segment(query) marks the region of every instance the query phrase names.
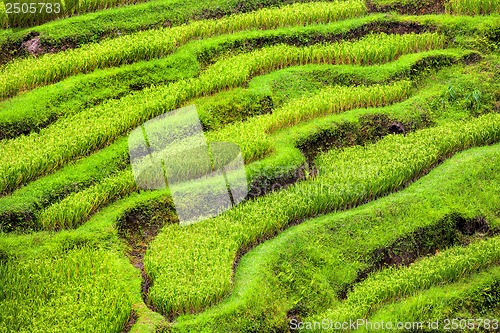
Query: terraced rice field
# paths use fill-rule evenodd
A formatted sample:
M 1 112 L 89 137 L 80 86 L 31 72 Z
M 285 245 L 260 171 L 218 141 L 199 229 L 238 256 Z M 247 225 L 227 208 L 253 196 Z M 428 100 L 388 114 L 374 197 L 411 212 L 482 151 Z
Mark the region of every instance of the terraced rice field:
M 61 13 L 16 14 L 8 12 L 15 1 L 0 2 L 0 332 L 268 332 L 323 331 L 494 332 L 500 324 L 500 0 L 342 0 L 328 1 L 254 0 L 49 1 L 62 7 Z M 134 162 L 162 138 L 162 129 L 149 121 L 175 110 L 186 119 L 195 105 L 200 129 L 211 148 L 209 171 L 215 170 L 217 142 L 229 142 L 240 149 L 248 185 L 241 203 L 231 194 L 231 208 L 212 214 L 218 207 L 199 207 L 200 221 L 184 225 L 173 186 L 141 187 Z M 197 149 L 181 153 L 159 172 L 192 178 L 206 168 Z M 135 128 L 159 131 L 161 135 L 143 143 L 132 140 Z M 169 127 L 173 140 L 185 130 L 181 122 Z M 217 198 L 222 194 L 214 189 L 210 196 Z

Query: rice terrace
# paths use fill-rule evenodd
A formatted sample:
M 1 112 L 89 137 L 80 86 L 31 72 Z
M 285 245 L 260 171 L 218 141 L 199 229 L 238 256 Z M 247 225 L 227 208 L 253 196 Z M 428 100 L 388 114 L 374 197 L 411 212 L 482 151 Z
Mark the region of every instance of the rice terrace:
M 404 332 L 492 332 L 500 330 L 500 0 L 1 0 L 0 5 L 0 332 L 308 332 L 393 331 Z

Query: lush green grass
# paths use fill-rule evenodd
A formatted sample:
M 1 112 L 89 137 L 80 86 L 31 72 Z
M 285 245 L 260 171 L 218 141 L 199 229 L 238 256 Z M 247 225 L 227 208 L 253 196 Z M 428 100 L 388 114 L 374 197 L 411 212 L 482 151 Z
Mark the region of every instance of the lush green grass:
M 287 189 L 239 206 L 220 216 L 189 228 L 169 225 L 153 242 L 145 259 L 147 271 L 155 282 L 149 296 L 159 310 L 165 313 L 199 310 L 225 296 L 231 287 L 231 268 L 238 251 L 274 234 L 292 222 L 318 214 L 348 208 L 398 189 L 436 164 L 439 160 L 456 151 L 479 145 L 496 142 L 499 138 L 498 127 L 499 115 L 488 115 L 472 121 L 445 125 L 413 133 L 406 136 L 388 136 L 372 146 L 349 148 L 339 153 L 334 151 L 323 156 L 318 162 L 318 177 L 295 185 Z
M 130 313 L 133 299 L 128 295 L 129 281 L 123 272 L 127 271 L 137 281 L 136 273 L 127 268 L 128 264 L 119 251 L 114 254 L 108 251 L 83 247 L 58 254 L 57 258 L 43 257 L 21 260 L 16 263 L 14 259 L 0 266 L 0 280 L 2 284 L 1 322 L 0 331 L 33 332 L 59 332 L 63 331 L 84 332 L 107 332 L 120 330 Z M 88 321 L 89 316 L 92 320 Z
M 409 12 L 417 13 L 419 14 L 434 10 L 438 10 L 448 13 L 446 14 L 463 15 L 481 15 L 498 14 L 500 10 L 500 2 L 497 0 L 444 0 L 441 5 L 439 2 L 431 0 L 370 0 L 377 10 L 387 11 L 391 9 L 401 11 L 404 13 Z
M 0 2 L 0 29 L 4 29 L 8 28 L 8 17 L 6 13 L 5 4 L 3 1 L 1 4 Z
M 455 1 L 447 7 L 451 14 L 419 15 L 446 11 L 445 5 L 424 2 L 400 1 L 393 8 L 416 16 L 369 13 L 365 0 L 324 2 L 277 0 L 218 0 L 200 1 L 155 0 L 146 3 L 59 20 L 27 30 L 0 30 L 0 186 L 0 331 L 43 332 L 122 332 L 129 318 L 138 317 L 130 332 L 179 331 L 203 332 L 288 331 L 290 318 L 316 320 L 322 316 L 344 319 L 365 317 L 377 320 L 459 316 L 497 316 L 499 236 L 476 234 L 468 237 L 462 227 L 485 221 L 500 228 L 498 173 L 500 126 L 500 72 L 498 56 L 499 15 L 457 16 L 492 11 L 495 3 Z M 219 140 L 237 144 L 242 150 L 252 198 L 214 218 L 185 227 L 179 226 L 170 190 L 139 191 L 129 164 L 129 149 L 141 149 L 125 140 L 130 131 L 155 116 L 195 103 L 212 149 Z M 42 47 L 55 47 L 54 53 L 17 60 L 20 43 L 39 34 Z M 162 171 L 195 178 L 205 166 L 178 155 L 178 163 L 165 165 Z M 381 253 L 419 259 L 407 268 L 381 268 Z M 141 295 L 141 268 L 144 281 L 150 282 L 148 295 Z M 391 125 L 405 128 L 405 135 L 389 135 Z M 201 216 L 213 212 L 193 201 Z M 471 302 L 459 301 L 476 293 Z M 433 306 L 422 307 L 422 299 Z
M 56 21 L 27 29 L 10 29 L 0 36 L 0 48 L 13 52 L 15 57 L 20 55 L 17 49 L 20 45 L 23 38 L 33 31 L 40 35 L 43 46 L 49 49 L 54 47 L 59 48 L 67 45 L 77 47 L 89 43 L 97 42 L 108 37 L 114 37 L 143 30 L 182 25 L 194 20 L 219 18 L 233 14 L 244 13 L 267 7 L 276 7 L 289 4 L 296 1 L 270 0 L 250 0 L 243 3 L 233 0 L 186 1 L 170 0 L 154 0 L 146 3 L 93 13 Z M 5 28 L 8 23 L 6 20 L 2 22 Z M 10 58 L 12 54 L 4 54 Z
M 235 55 L 246 50 L 240 50 L 242 44 L 256 48 L 260 48 L 284 42 L 298 46 L 309 44 L 311 40 L 320 42 L 334 36 L 340 36 L 367 25 L 375 23 L 382 24 L 392 21 L 377 15 L 340 23 L 331 24 L 236 33 L 189 43 L 178 50 L 173 55 L 160 59 L 147 62 L 142 62 L 117 68 L 98 70 L 90 74 L 71 77 L 56 84 L 31 91 L 9 100 L 0 104 L 0 138 L 11 138 L 23 133 L 37 131 L 65 115 L 70 115 L 101 103 L 107 99 L 119 98 L 131 92 L 155 85 L 164 84 L 181 79 L 185 79 L 196 76 L 202 68 L 215 61 L 222 55 Z
M 59 118 L 81 112 L 100 104 L 109 99 L 116 99 L 124 96 L 134 91 L 139 90 L 158 84 L 166 84 L 181 79 L 185 79 L 195 76 L 200 71 L 199 66 L 195 59 L 183 53 L 163 59 L 150 62 L 142 62 L 117 68 L 105 70 L 98 70 L 90 74 L 73 76 L 56 84 L 39 88 L 0 103 L 0 138 L 5 139 L 13 138 L 20 135 L 38 131 L 54 122 Z
M 5 16 L 0 17 L 0 23 L 3 28 L 25 28 L 39 25 L 52 20 L 69 17 L 70 16 L 79 15 L 104 9 L 138 3 L 145 1 L 137 0 L 66 0 L 46 1 L 50 5 L 42 7 L 40 4 L 36 6 L 36 13 L 32 13 L 29 6 L 27 11 L 22 8 L 23 3 L 30 5 L 33 1 L 25 0 L 15 1 L 9 0 L 5 0 L 5 8 L 9 8 L 11 13 Z M 14 7 L 10 5 L 16 3 L 21 3 L 21 12 L 16 15 Z
M 229 17 L 224 19 L 200 21 L 169 29 L 162 29 L 143 31 L 79 48 L 54 54 L 47 54 L 39 58 L 28 58 L 11 62 L 0 68 L 0 98 L 10 97 L 20 91 L 55 82 L 77 73 L 86 73 L 95 69 L 121 65 L 138 61 L 159 58 L 171 53 L 181 45 L 196 38 L 204 38 L 232 32 L 254 29 L 267 29 L 300 24 L 328 22 L 334 20 L 358 17 L 364 14 L 366 10 L 364 3 L 358 0 L 353 0 L 346 2 L 295 4 L 277 9 L 264 9 L 259 11 Z
M 232 126 L 208 135 L 211 140 L 224 140 L 244 145 L 246 153 L 257 154 L 261 158 L 272 151 L 272 156 L 247 166 L 249 183 L 259 182 L 264 188 L 255 191 L 265 191 L 265 184 L 284 177 L 294 177 L 305 161 L 297 147 L 324 135 L 339 135 L 344 138 L 335 144 L 345 146 L 356 144 L 362 144 L 368 140 L 373 140 L 387 134 L 368 118 L 366 124 L 359 120 L 365 115 L 383 113 L 408 125 L 408 130 L 414 130 L 426 125 L 420 124 L 422 115 L 429 114 L 434 109 L 424 107 L 420 101 L 438 100 L 439 95 L 431 92 L 446 88 L 432 85 L 405 103 L 384 109 L 370 109 L 348 113 L 339 117 L 331 116 L 321 120 L 317 119 L 302 126 L 296 126 L 289 130 L 267 137 L 265 130 L 269 121 L 264 118 L 249 119 L 240 126 Z M 80 183 L 76 191 L 67 198 L 43 210 L 42 209 L 55 201 L 44 197 L 44 204 L 40 203 L 41 198 L 36 199 L 37 204 L 24 205 L 22 209 L 7 196 L 5 212 L 6 222 L 14 223 L 30 215 L 30 225 L 37 228 L 50 229 L 64 227 L 75 227 L 87 219 L 92 212 L 124 195 L 136 190 L 131 171 L 127 171 L 112 175 L 101 184 L 95 185 L 88 189 Z M 462 56 L 469 54 L 453 50 L 427 52 L 405 56 L 399 60 L 386 65 L 365 67 L 346 65 L 314 65 L 287 69 L 253 79 L 248 90 L 238 89 L 221 94 L 231 97 L 240 93 L 257 94 L 262 90 L 270 90 L 274 82 L 281 81 L 282 76 L 292 73 L 318 80 L 318 84 L 324 84 L 323 77 L 329 77 L 332 83 L 346 84 L 342 80 L 350 81 L 363 78 L 363 83 L 373 83 L 413 76 L 414 68 L 430 64 L 431 68 L 456 63 Z M 64 168 L 61 173 L 45 177 L 39 184 L 52 184 L 44 188 L 55 194 L 61 187 L 66 191 L 65 196 L 71 193 L 65 182 L 60 184 L 49 180 L 64 178 L 67 173 Z M 111 156 L 115 159 L 119 150 L 126 157 L 127 145 L 122 141 L 91 158 L 96 161 L 109 150 L 116 151 Z M 13 198 L 26 198 L 26 193 L 38 193 L 31 184 L 13 194 Z M 282 94 L 287 91 L 296 93 L 294 86 L 277 93 Z M 329 106 L 325 105 L 317 110 L 323 113 L 328 111 Z M 405 110 L 419 108 L 421 111 L 410 114 Z M 219 101 L 220 97 L 216 95 L 206 99 Z M 274 92 L 268 91 L 268 95 L 275 101 Z M 262 132 L 259 136 L 247 135 L 258 131 Z M 317 95 L 312 95 L 314 90 L 310 89 L 308 94 L 315 99 Z M 304 106 L 308 106 L 307 100 L 299 99 Z M 268 153 L 261 151 L 262 147 L 268 147 Z M 240 133 L 244 133 L 241 139 L 237 139 Z M 284 106 L 280 112 L 287 112 Z
M 420 292 L 401 301 L 388 304 L 383 307 L 372 315 L 370 320 L 374 322 L 384 318 L 384 320 L 394 322 L 403 321 L 424 322 L 430 320 L 434 321 L 439 320 L 443 325 L 448 318 L 459 318 L 464 319 L 468 318 L 472 315 L 475 318 L 487 318 L 494 319 L 499 310 L 500 302 L 498 298 L 498 293 L 500 281 L 500 268 L 496 266 L 480 273 L 474 274 L 469 277 L 461 279 L 454 283 L 432 287 L 424 291 Z M 432 307 L 428 306 L 432 303 Z
M 429 281 L 419 290 L 433 288 L 443 296 L 445 289 L 440 289 L 445 282 L 440 280 L 438 269 L 449 269 L 447 281 L 452 281 L 479 270 L 473 258 L 482 256 L 482 268 L 498 264 L 498 238 L 486 241 L 479 240 L 465 249 L 453 248 L 449 251 L 442 247 L 438 256 L 420 261 L 409 269 L 387 269 L 356 285 L 353 294 L 349 293 L 347 301 L 342 301 L 338 296 L 345 286 L 354 283 L 357 273 L 371 264 L 371 253 L 377 249 L 389 246 L 402 237 L 422 227 L 440 230 L 442 237 L 451 231 L 448 227 L 438 229 L 439 221 L 453 213 L 459 212 L 463 217 L 484 216 L 494 227 L 500 227 L 500 216 L 498 211 L 499 189 L 493 185 L 498 181 L 498 168 L 500 157 L 500 145 L 474 149 L 458 154 L 405 190 L 347 212 L 337 213 L 306 221 L 285 231 L 275 238 L 255 248 L 242 258 L 234 277 L 234 288 L 230 297 L 211 309 L 199 315 L 180 316 L 171 330 L 176 332 L 225 331 L 244 331 L 252 328 L 261 331 L 285 330 L 289 325 L 288 311 L 294 311 L 296 317 L 306 320 L 313 315 L 335 321 L 345 319 L 331 313 L 324 313 L 325 308 L 344 309 L 359 295 L 358 302 L 374 308 L 383 307 L 382 297 L 374 298 L 382 290 L 395 293 L 397 276 L 401 276 L 401 282 L 415 281 L 413 289 L 417 286 L 415 278 L 421 273 L 437 279 L 434 283 Z M 423 320 L 427 317 L 390 305 L 388 296 L 384 296 L 388 303 L 386 315 L 391 309 L 397 313 L 401 309 L 399 321 Z M 427 298 L 432 302 L 424 303 L 415 296 L 407 301 L 408 308 L 420 306 L 424 312 L 434 302 L 439 303 L 442 299 L 437 297 Z M 442 241 L 430 232 L 424 237 L 425 246 L 432 247 Z M 411 289 L 400 289 L 399 295 L 390 297 L 390 301 L 401 299 L 412 295 Z M 486 273 L 477 281 L 473 284 L 477 286 L 490 280 Z M 396 316 L 368 316 L 373 321 L 395 317 Z M 351 319 L 365 318 L 366 313 L 359 313 Z
M 141 281 L 139 272 L 131 266 L 124 254 L 126 249 L 122 240 L 117 235 L 118 224 L 132 211 L 145 204 L 159 193 L 152 192 L 147 195 L 132 195 L 95 214 L 89 222 L 75 230 L 54 233 L 40 232 L 19 235 L 0 233 L 0 279 L 2 283 L 2 309 L 0 320 L 0 332 L 10 332 L 13 326 L 24 332 L 120 332 L 132 310 L 136 311 L 140 321 L 133 332 L 153 332 L 156 325 L 164 319 L 160 315 L 149 310 L 142 301 L 140 290 Z
M 241 44 L 248 44 L 255 48 L 281 42 L 300 44 L 309 43 L 312 37 L 318 40 L 332 36 L 344 34 L 369 24 L 383 24 L 394 21 L 377 15 L 340 23 L 296 28 L 287 28 L 274 30 L 237 33 L 209 39 L 199 42 L 192 42 L 181 48 L 174 54 L 163 59 L 133 64 L 111 69 L 99 70 L 91 74 L 71 77 L 56 84 L 34 90 L 9 100 L 0 103 L 0 138 L 12 138 L 19 135 L 37 131 L 53 122 L 62 116 L 77 113 L 101 103 L 107 99 L 119 98 L 133 91 L 142 89 L 157 84 L 163 84 L 189 78 L 198 74 L 203 63 L 211 62 L 222 53 L 232 52 L 236 53 Z M 232 121 L 232 117 L 227 110 L 223 115 L 212 114 L 208 118 L 202 107 L 204 125 L 211 128 L 216 127 L 216 123 Z M 371 83 L 367 80 L 355 79 L 351 82 L 342 79 L 339 73 L 336 80 L 346 85 L 358 83 Z M 254 101 L 254 110 L 261 107 L 263 101 Z M 304 84 L 297 76 L 293 80 L 299 85 Z M 320 86 L 323 82 L 316 82 L 315 85 Z M 280 102 L 275 99 L 274 106 Z M 310 84 L 306 89 L 311 89 Z
M 36 212 L 73 193 L 81 190 L 104 179 L 118 170 L 125 168 L 129 161 L 127 150 L 122 148 L 126 145 L 126 140 L 121 139 L 116 143 L 99 152 L 85 159 L 67 165 L 54 175 L 47 176 L 30 183 L 26 186 L 21 188 L 8 196 L 4 196 L 0 198 L 0 231 L 9 231 L 14 229 L 27 231 L 34 229 L 39 229 L 41 225 L 37 221 L 36 216 Z
M 130 208 L 136 206 L 139 202 L 139 196 L 133 196 L 128 199 L 120 201 L 99 213 L 90 221 L 84 227 L 73 232 L 60 232 L 56 238 L 49 237 L 47 241 L 47 236 L 39 237 L 44 234 L 25 236 L 19 236 L 19 240 L 15 240 L 11 237 L 7 238 L 2 238 L 2 251 L 9 257 L 16 253 L 22 254 L 27 251 L 33 255 L 41 252 L 33 244 L 46 244 L 47 251 L 53 256 L 56 255 L 60 249 L 65 249 L 75 242 L 82 243 L 91 242 L 91 244 L 106 244 L 109 240 L 109 236 L 104 237 L 97 235 L 104 230 L 109 229 L 114 220 L 116 222 L 123 212 Z M 67 308 L 62 307 L 58 315 L 63 315 Z M 152 315 L 146 310 L 143 316 L 148 317 Z M 30 285 L 22 288 L 32 288 L 34 285 Z M 158 195 L 153 192 L 149 196 L 154 196 Z M 107 323 L 108 321 L 104 320 L 100 323 Z M 73 237 L 76 240 L 72 241 Z M 73 234 L 74 232 L 74 236 L 69 236 Z M 146 325 L 144 322 L 142 325 Z
M 248 165 L 248 177 L 250 184 L 255 181 L 268 182 L 278 177 L 286 177 L 287 171 L 292 177 L 305 161 L 297 147 L 311 138 L 323 135 L 326 131 L 335 133 L 336 128 L 342 133 L 348 130 L 350 138 L 345 140 L 342 145 L 362 144 L 366 141 L 375 139 L 384 135 L 383 130 L 375 129 L 373 135 L 363 126 L 376 126 L 368 122 L 364 125 L 358 123 L 357 115 L 384 113 L 417 129 L 421 113 L 411 114 L 405 110 L 410 106 L 414 109 L 415 101 L 411 100 L 394 108 L 380 109 L 368 109 L 361 112 L 355 111 L 339 117 L 328 117 L 322 120 L 309 121 L 303 126 L 293 126 L 293 136 L 287 131 L 281 131 L 273 135 L 266 134 L 266 130 L 277 116 L 249 119 L 240 125 L 223 128 L 213 133 L 209 133 L 209 139 L 215 141 L 220 140 L 238 143 L 247 155 L 257 155 L 256 159 L 263 158 L 267 154 L 274 152 L 267 160 Z M 413 68 L 419 67 L 423 64 L 430 64 L 429 69 L 455 63 L 468 53 L 455 50 L 444 50 L 427 52 L 405 56 L 397 61 L 385 65 L 364 67 L 348 65 L 321 65 L 303 66 L 287 69 L 253 79 L 248 90 L 238 89 L 221 93 L 232 101 L 229 107 L 233 110 L 233 104 L 237 100 L 236 96 L 243 92 L 248 95 L 257 94 L 262 90 L 270 90 L 274 82 L 281 81 L 281 77 L 290 73 L 317 80 L 318 84 L 324 84 L 323 77 L 329 77 L 332 83 L 347 84 L 341 80 L 351 81 L 363 78 L 363 82 L 372 84 L 413 76 Z M 131 171 L 127 170 L 113 175 L 99 184 L 87 189 L 80 187 L 79 191 L 41 212 L 43 205 L 32 206 L 23 213 L 33 215 L 31 225 L 46 229 L 74 227 L 86 220 L 92 212 L 126 194 L 136 190 Z M 121 151 L 124 157 L 128 148 L 125 142 L 121 142 L 103 150 L 101 154 L 108 150 Z M 321 114 L 332 113 L 331 105 L 320 105 L 317 110 Z M 33 187 L 29 184 L 26 188 L 14 193 L 14 197 L 18 197 L 22 193 L 33 192 Z M 437 99 L 424 92 L 416 96 L 416 100 Z M 312 106 L 307 99 L 302 99 L 297 96 L 295 103 L 300 102 L 304 108 Z M 319 96 L 323 96 L 320 90 L 314 96 L 314 90 L 310 89 L 308 93 L 313 102 Z M 274 112 L 278 117 L 289 109 L 287 104 Z M 293 86 L 276 92 L 280 95 L 287 91 L 297 93 Z M 387 86 L 387 91 L 382 96 L 402 84 L 398 81 L 395 87 Z M 220 102 L 220 97 L 216 95 L 205 99 Z M 274 97 L 275 93 L 270 91 L 265 93 L 273 100 L 279 99 Z M 45 182 L 53 178 L 62 177 L 57 173 L 53 176 L 45 177 Z M 348 95 L 365 89 L 352 90 L 346 89 Z M 437 90 L 438 86 L 426 87 L 426 91 Z M 54 191 L 59 187 L 53 183 L 49 187 Z M 249 134 L 260 131 L 259 136 Z M 262 151 L 262 147 L 269 147 L 267 151 Z M 234 117 L 241 116 L 232 111 Z M 200 113 L 204 120 L 204 110 Z M 214 115 L 209 115 L 210 119 L 214 119 Z M 8 201 L 7 205 L 11 205 L 13 201 Z M 374 85 L 375 90 L 381 86 Z M 197 101 L 191 102 L 199 106 Z M 201 109 L 206 106 L 206 100 Z M 354 108 L 359 105 L 351 104 Z M 99 153 L 94 159 L 98 160 Z M 66 174 L 64 168 L 62 175 Z
M 0 252 L 3 256 L 0 266 L 0 279 L 2 286 L 0 331 L 5 332 L 105 332 L 120 331 L 130 314 L 132 305 L 140 300 L 138 293 L 140 278 L 124 256 L 119 240 L 108 222 L 108 227 L 98 226 L 99 231 L 87 229 L 70 233 L 61 233 L 56 235 L 44 234 L 36 234 L 27 236 L 11 237 L 0 236 Z
M 449 0 L 447 4 L 447 10 L 452 13 L 456 14 L 467 15 L 486 15 L 494 13 L 500 14 L 500 1 L 496 0 Z
M 427 258 L 415 263 L 408 268 L 398 269 L 389 268 L 371 276 L 362 283 L 355 287 L 354 291 L 348 295 L 347 300 L 341 305 L 322 314 L 327 318 L 336 318 L 342 322 L 348 318 L 352 319 L 365 317 L 384 302 L 412 294 L 419 290 L 426 289 L 431 286 L 453 282 L 460 278 L 494 265 L 498 265 L 500 261 L 499 245 L 500 239 L 496 236 L 495 238 L 471 244 L 467 248 L 457 247 L 441 253 L 432 258 Z
M 440 35 L 434 34 L 385 35 L 369 36 L 357 42 L 343 44 L 339 43 L 328 46 L 294 47 L 281 45 L 264 49 L 222 60 L 203 71 L 198 78 L 180 81 L 166 86 L 142 91 L 125 97 L 119 100 L 113 100 L 81 113 L 62 119 L 51 126 L 37 133 L 2 142 L 0 149 L 1 191 L 12 190 L 18 186 L 55 170 L 71 160 L 88 154 L 112 141 L 146 120 L 180 106 L 190 99 L 234 87 L 240 86 L 254 76 L 292 65 L 312 63 L 347 63 L 362 64 L 385 63 L 405 54 L 444 47 L 444 40 Z M 367 47 L 374 43 L 381 43 L 376 47 Z M 18 151 L 23 151 L 23 155 L 14 155 Z M 251 156 L 244 157 L 251 161 Z
M 81 224 L 91 216 L 98 209 L 108 203 L 125 196 L 138 189 L 130 169 L 127 169 L 116 174 L 104 179 L 99 183 L 78 192 L 73 193 L 59 202 L 54 204 L 37 214 L 36 220 L 42 229 L 49 229 L 72 228 Z

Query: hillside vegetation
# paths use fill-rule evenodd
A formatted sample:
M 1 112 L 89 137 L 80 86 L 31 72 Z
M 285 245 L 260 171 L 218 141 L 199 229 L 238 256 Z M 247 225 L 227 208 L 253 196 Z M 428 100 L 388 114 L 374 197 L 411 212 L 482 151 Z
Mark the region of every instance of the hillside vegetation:
M 352 321 L 426 323 L 406 331 L 426 331 L 428 322 L 441 322 L 436 331 L 446 331 L 445 321 L 457 318 L 450 331 L 496 331 L 500 324 L 500 0 L 336 0 L 332 1 L 254 0 L 149 0 L 50 0 L 62 10 L 51 14 L 7 14 L 11 0 L 0 3 L 0 332 L 279 332 L 332 330 L 335 324 Z M 230 142 L 240 147 L 248 182 L 248 194 L 244 201 L 217 216 L 186 226 L 178 222 L 173 189 L 142 189 L 136 182 L 130 155 L 146 153 L 129 142 L 129 135 L 142 124 L 171 111 L 195 104 L 204 134 L 214 150 L 218 142 Z M 205 166 L 183 169 L 186 156 L 197 158 L 195 150 L 182 154 L 170 171 L 193 177 Z

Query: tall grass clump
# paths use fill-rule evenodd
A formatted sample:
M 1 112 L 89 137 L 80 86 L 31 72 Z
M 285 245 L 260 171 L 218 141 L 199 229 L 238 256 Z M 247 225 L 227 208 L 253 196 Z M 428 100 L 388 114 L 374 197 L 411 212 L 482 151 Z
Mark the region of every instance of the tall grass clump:
M 8 16 L 6 13 L 5 3 L 4 2 L 0 2 L 0 28 L 2 29 L 6 29 L 9 27 L 8 22 Z
M 2 288 L 0 294 L 2 301 L 0 305 L 0 332 L 117 332 L 121 331 L 131 312 L 133 300 L 128 284 L 135 279 L 124 267 L 127 263 L 119 252 L 84 246 L 76 249 L 68 249 L 66 253 L 60 253 L 56 256 L 39 254 L 33 258 L 14 258 L 0 265 L 0 284 Z
M 446 4 L 446 9 L 448 13 L 460 15 L 481 15 L 500 14 L 500 0 L 448 0 Z

